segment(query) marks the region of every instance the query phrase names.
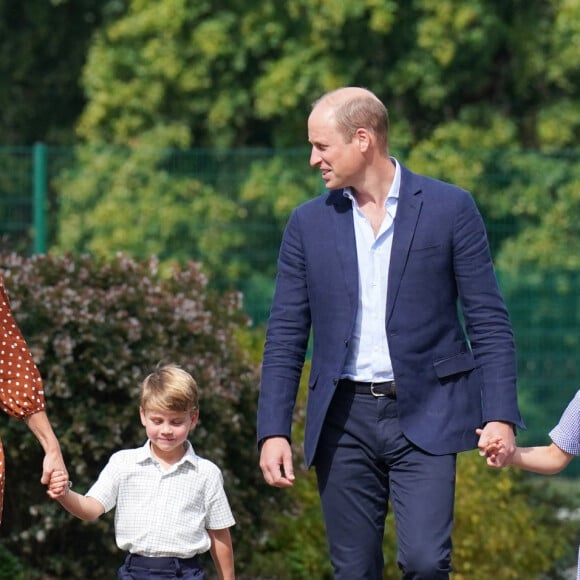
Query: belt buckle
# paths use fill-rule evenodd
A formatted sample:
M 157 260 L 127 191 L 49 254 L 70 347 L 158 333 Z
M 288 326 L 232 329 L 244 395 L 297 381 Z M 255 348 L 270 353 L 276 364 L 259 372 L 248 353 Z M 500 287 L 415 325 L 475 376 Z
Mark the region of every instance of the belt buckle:
M 370 391 L 372 395 L 376 398 L 380 398 L 388 396 L 384 393 L 381 393 L 375 392 L 374 387 L 374 382 L 372 382 L 370 387 Z

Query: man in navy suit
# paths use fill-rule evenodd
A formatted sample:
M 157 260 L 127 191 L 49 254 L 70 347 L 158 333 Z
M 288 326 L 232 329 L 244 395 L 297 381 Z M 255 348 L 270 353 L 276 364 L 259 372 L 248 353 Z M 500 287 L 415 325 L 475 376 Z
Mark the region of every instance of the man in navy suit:
M 413 173 L 388 154 L 388 115 L 385 106 L 372 92 L 356 87 L 346 87 L 324 95 L 314 105 L 308 120 L 308 135 L 312 148 L 310 165 L 319 169 L 329 191 L 295 209 L 287 224 L 280 249 L 277 278 L 264 351 L 258 413 L 258 439 L 261 451 L 260 466 L 267 484 L 283 488 L 293 485 L 294 475 L 290 443 L 293 412 L 311 330 L 313 342 L 304 445 L 306 465 L 315 467 L 334 575 L 339 580 L 381 580 L 383 572 L 382 542 L 389 498 L 394 511 L 398 545 L 398 564 L 404 579 L 447 579 L 451 570 L 451 548 L 457 452 L 485 446 L 497 436 L 507 443 L 501 455 L 486 458 L 492 466 L 502 466 L 514 451 L 516 426 L 523 427 L 517 403 L 514 341 L 508 314 L 496 281 L 484 225 L 471 195 L 458 187 Z

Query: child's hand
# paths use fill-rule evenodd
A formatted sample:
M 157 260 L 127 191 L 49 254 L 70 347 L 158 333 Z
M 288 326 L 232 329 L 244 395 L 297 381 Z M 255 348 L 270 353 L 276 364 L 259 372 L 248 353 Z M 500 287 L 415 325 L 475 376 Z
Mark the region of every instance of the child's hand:
M 58 470 L 52 472 L 48 486 L 47 493 L 51 499 L 56 499 L 63 496 L 68 492 L 70 485 L 67 473 L 63 471 Z

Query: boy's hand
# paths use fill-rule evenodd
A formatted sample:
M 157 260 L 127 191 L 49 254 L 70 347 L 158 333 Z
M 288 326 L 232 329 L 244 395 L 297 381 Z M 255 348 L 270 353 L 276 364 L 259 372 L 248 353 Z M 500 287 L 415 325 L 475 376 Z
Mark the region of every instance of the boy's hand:
M 65 495 L 68 491 L 70 484 L 67 473 L 63 471 L 57 470 L 52 472 L 48 486 L 47 493 L 51 499 L 56 499 Z

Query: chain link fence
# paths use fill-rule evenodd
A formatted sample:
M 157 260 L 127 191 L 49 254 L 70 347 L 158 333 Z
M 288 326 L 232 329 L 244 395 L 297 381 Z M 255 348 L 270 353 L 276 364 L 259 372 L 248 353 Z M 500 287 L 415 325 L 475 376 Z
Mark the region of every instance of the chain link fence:
M 515 331 L 518 353 L 520 395 L 528 430 L 521 434 L 520 441 L 524 443 L 548 442 L 547 434 L 580 384 L 580 271 L 538 270 L 527 274 L 498 271 L 498 275 L 510 312 Z M 3 253 L 14 251 L 26 255 L 48 252 L 56 238 L 58 225 L 59 193 L 55 184 L 62 171 L 73 167 L 77 156 L 74 148 L 36 146 L 28 148 L 0 147 L 0 242 Z M 191 177 L 210 184 L 215 190 L 224 191 L 250 173 L 253 163 L 266 161 L 275 155 L 283 158 L 283 164 L 304 166 L 307 172 L 308 150 L 293 150 L 242 149 L 217 152 L 207 151 L 177 151 L 165 159 L 165 169 L 172 174 Z M 263 273 L 260 285 L 249 286 L 246 279 L 239 282 L 244 292 L 246 309 L 258 326 L 266 321 L 272 291 L 278 240 L 281 234 L 280 225 L 249 215 L 231 226 L 251 233 L 256 243 L 248 246 L 246 255 L 236 257 L 249 263 L 252 270 Z M 486 217 L 491 247 L 495 253 L 503 242 L 517 232 L 518 225 L 514 219 L 500 220 Z M 547 155 L 539 164 L 534 158 L 520 166 L 523 182 L 533 184 L 535 176 L 528 171 L 527 167 L 537 167 L 537 178 L 551 160 Z M 488 173 L 489 189 L 504 187 L 500 173 Z M 580 158 L 580 150 L 560 153 L 577 165 Z M 192 250 L 192 259 L 204 260 L 198 248 Z M 570 473 L 580 474 L 580 468 L 573 462 L 568 469 Z M 506 156 L 497 163 L 508 163 Z M 214 280 L 218 287 L 224 281 Z

